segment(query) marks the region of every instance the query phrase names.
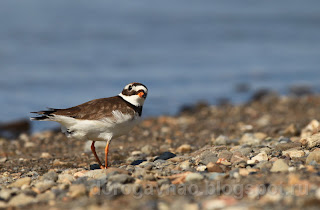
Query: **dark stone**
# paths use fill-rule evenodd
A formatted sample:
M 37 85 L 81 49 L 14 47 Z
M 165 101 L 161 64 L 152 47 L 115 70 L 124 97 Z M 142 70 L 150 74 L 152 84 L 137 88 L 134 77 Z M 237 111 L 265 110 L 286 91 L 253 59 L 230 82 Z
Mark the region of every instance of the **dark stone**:
M 143 160 L 137 160 L 133 161 L 130 165 L 138 165 L 145 161 L 148 161 L 145 159 L 141 159 Z
M 155 162 L 157 160 L 165 160 L 175 157 L 176 155 L 170 152 L 165 152 L 163 153 L 159 156 L 155 158 Z
M 99 164 L 91 164 L 90 166 L 90 170 L 93 170 L 100 169 L 100 168 Z

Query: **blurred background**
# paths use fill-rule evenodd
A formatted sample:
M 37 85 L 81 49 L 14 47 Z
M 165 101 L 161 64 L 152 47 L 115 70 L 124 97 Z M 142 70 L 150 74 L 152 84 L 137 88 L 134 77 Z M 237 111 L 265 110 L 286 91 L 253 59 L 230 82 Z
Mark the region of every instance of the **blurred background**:
M 233 103 L 242 103 L 248 100 L 254 92 L 262 88 L 274 90 L 282 94 L 289 94 L 294 86 L 310 87 L 314 93 L 320 91 L 320 1 L 271 0 L 265 1 L 242 0 L 218 1 L 155 1 L 144 0 L 138 1 L 114 1 L 60 0 L 49 1 L 37 0 L 20 1 L 19 0 L 0 1 L 0 122 L 6 122 L 29 117 L 29 112 L 41 110 L 47 107 L 64 108 L 76 105 L 92 99 L 117 95 L 128 82 L 141 82 L 148 86 L 149 94 L 144 109 L 144 116 L 154 116 L 164 114 L 176 114 L 182 105 L 195 103 L 201 99 L 215 105 L 220 99 L 228 99 Z M 41 130 L 58 125 L 50 122 L 46 123 L 39 122 L 33 125 L 33 130 Z

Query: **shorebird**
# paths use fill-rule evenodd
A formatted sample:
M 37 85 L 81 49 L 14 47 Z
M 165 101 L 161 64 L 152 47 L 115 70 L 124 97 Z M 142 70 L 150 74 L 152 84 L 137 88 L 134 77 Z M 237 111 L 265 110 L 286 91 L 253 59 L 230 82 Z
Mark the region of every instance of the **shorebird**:
M 80 140 L 92 140 L 91 149 L 101 169 L 104 169 L 108 167 L 108 151 L 111 140 L 126 134 L 140 121 L 142 112 L 143 105 L 148 94 L 148 90 L 146 86 L 140 83 L 130 83 L 124 87 L 121 93 L 114 97 L 104 98 L 92 100 L 74 107 L 63 109 L 48 108 L 47 110 L 35 112 L 30 112 L 40 115 L 35 117 L 30 118 L 31 120 L 44 121 L 54 121 L 61 124 L 61 131 L 68 137 Z M 95 150 L 95 141 L 106 141 L 107 143 L 105 149 L 105 166 L 103 166 Z

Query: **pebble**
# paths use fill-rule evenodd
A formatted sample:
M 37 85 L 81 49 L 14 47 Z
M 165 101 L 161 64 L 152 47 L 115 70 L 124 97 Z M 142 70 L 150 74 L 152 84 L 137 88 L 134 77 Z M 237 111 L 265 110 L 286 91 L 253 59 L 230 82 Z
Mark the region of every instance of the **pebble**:
M 182 145 L 176 149 L 176 152 L 179 153 L 187 153 L 191 151 L 191 146 L 188 144 L 184 144 Z
M 117 174 L 112 176 L 111 175 L 108 179 L 108 182 L 119 183 L 123 184 L 130 183 L 134 182 L 135 179 L 132 177 L 126 174 Z
M 38 193 L 42 193 L 49 189 L 55 185 L 55 182 L 51 180 L 43 180 L 45 181 L 41 181 L 35 184 L 35 191 Z
M 216 145 L 224 145 L 228 144 L 229 140 L 230 141 L 228 137 L 223 135 L 218 136 L 215 140 L 214 138 L 213 144 Z
M 165 152 L 163 153 L 159 156 L 155 158 L 155 162 L 157 160 L 165 160 L 175 157 L 176 155 L 170 152 Z
M 51 200 L 54 200 L 56 196 L 55 195 L 54 193 L 50 191 L 46 191 L 45 193 L 39 194 L 37 196 L 37 201 L 40 202 L 47 202 Z
M 33 197 L 26 195 L 23 193 L 20 194 L 14 197 L 9 201 L 8 205 L 11 206 L 20 206 L 20 207 L 28 205 L 35 202 L 35 199 Z
M 306 160 L 306 163 L 309 164 L 313 161 L 314 161 L 318 164 L 320 164 L 320 151 L 314 151 L 312 152 L 308 155 L 308 156 Z
M 254 134 L 250 133 L 245 133 L 241 138 L 239 142 L 240 144 L 255 145 L 260 145 L 262 140 L 262 139 L 257 138 Z
M 12 189 L 2 189 L 0 192 L 0 200 L 8 201 L 11 197 L 13 195 L 17 192 L 16 191 Z
M 293 142 L 289 143 L 280 143 L 275 146 L 275 149 L 280 151 L 284 151 L 292 148 L 301 147 L 301 143 L 299 142 Z
M 52 158 L 52 155 L 46 152 L 42 152 L 44 153 L 41 153 L 40 157 L 43 158 Z
M 290 158 L 300 158 L 305 156 L 305 152 L 302 150 L 292 149 L 288 149 L 290 150 L 283 151 L 282 154 L 285 155 L 289 155 Z
M 86 195 L 86 188 L 84 184 L 73 184 L 75 185 L 71 185 L 69 189 L 68 196 L 72 197 L 70 198 L 75 198 Z
M 202 153 L 199 158 L 198 161 L 195 161 L 199 163 L 197 164 L 202 164 L 206 165 L 211 162 L 217 162 L 218 158 L 219 159 L 216 154 L 210 151 L 206 151 Z
M 58 177 L 57 183 L 58 181 L 58 183 L 71 184 L 72 181 L 74 181 L 74 177 L 72 175 L 68 174 L 59 174 Z
M 15 187 L 19 188 L 22 187 L 24 185 L 29 185 L 31 181 L 31 178 L 29 177 L 23 177 L 25 178 L 21 178 L 12 183 L 7 186 L 13 188 L 11 187 Z
M 68 164 L 67 162 L 60 161 L 59 159 L 55 159 L 53 162 L 53 166 L 64 166 Z
M 206 170 L 208 168 L 206 166 L 202 165 L 201 166 L 197 166 L 196 169 L 197 171 L 202 172 Z
M 251 158 L 252 161 L 256 161 L 260 162 L 263 161 L 268 160 L 268 155 L 264 152 L 262 152 L 257 155 Z
M 220 173 L 224 172 L 222 168 L 217 164 L 212 162 L 208 163 L 206 167 L 208 172 L 216 172 Z
M 285 160 L 281 159 L 279 159 L 274 162 L 272 167 L 270 171 L 273 172 L 284 172 L 288 171 L 289 167 L 287 163 L 286 164 Z
M 190 161 L 186 160 L 188 161 L 182 161 L 184 162 L 180 163 L 179 167 L 183 170 L 190 170 L 191 169 L 191 165 Z
M 43 179 L 46 180 L 50 180 L 56 182 L 58 179 L 58 174 L 56 172 L 52 171 L 51 171 L 49 172 L 48 172 L 43 175 Z
M 232 157 L 233 153 L 227 150 L 224 150 L 220 152 L 219 151 L 218 158 L 222 158 L 227 160 L 230 161 Z
M 148 155 L 152 154 L 154 149 L 153 148 L 152 146 L 147 144 L 148 145 L 146 145 L 141 148 L 141 152 L 147 155 Z
M 320 133 L 317 133 L 311 136 L 306 137 L 301 139 L 300 141 L 302 144 L 303 145 L 310 149 L 312 148 L 320 145 Z
M 318 132 L 320 127 L 320 122 L 314 119 L 314 120 L 311 121 L 306 127 L 302 129 L 301 134 L 301 138 L 306 138 Z
M 204 179 L 203 175 L 202 175 L 198 173 L 191 173 L 187 175 L 185 179 L 186 182 L 196 182 L 200 181 Z

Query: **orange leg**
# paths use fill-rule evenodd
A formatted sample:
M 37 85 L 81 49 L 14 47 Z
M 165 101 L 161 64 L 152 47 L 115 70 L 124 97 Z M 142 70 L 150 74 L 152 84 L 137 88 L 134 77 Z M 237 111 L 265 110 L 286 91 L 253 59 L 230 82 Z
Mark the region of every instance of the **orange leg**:
M 91 148 L 92 151 L 101 169 L 105 169 L 106 167 L 103 166 L 99 158 L 96 153 L 94 143 L 95 145 L 95 141 L 92 141 Z
M 108 166 L 108 154 L 110 139 L 109 141 L 108 139 L 107 144 L 105 148 L 105 168 L 109 167 Z

